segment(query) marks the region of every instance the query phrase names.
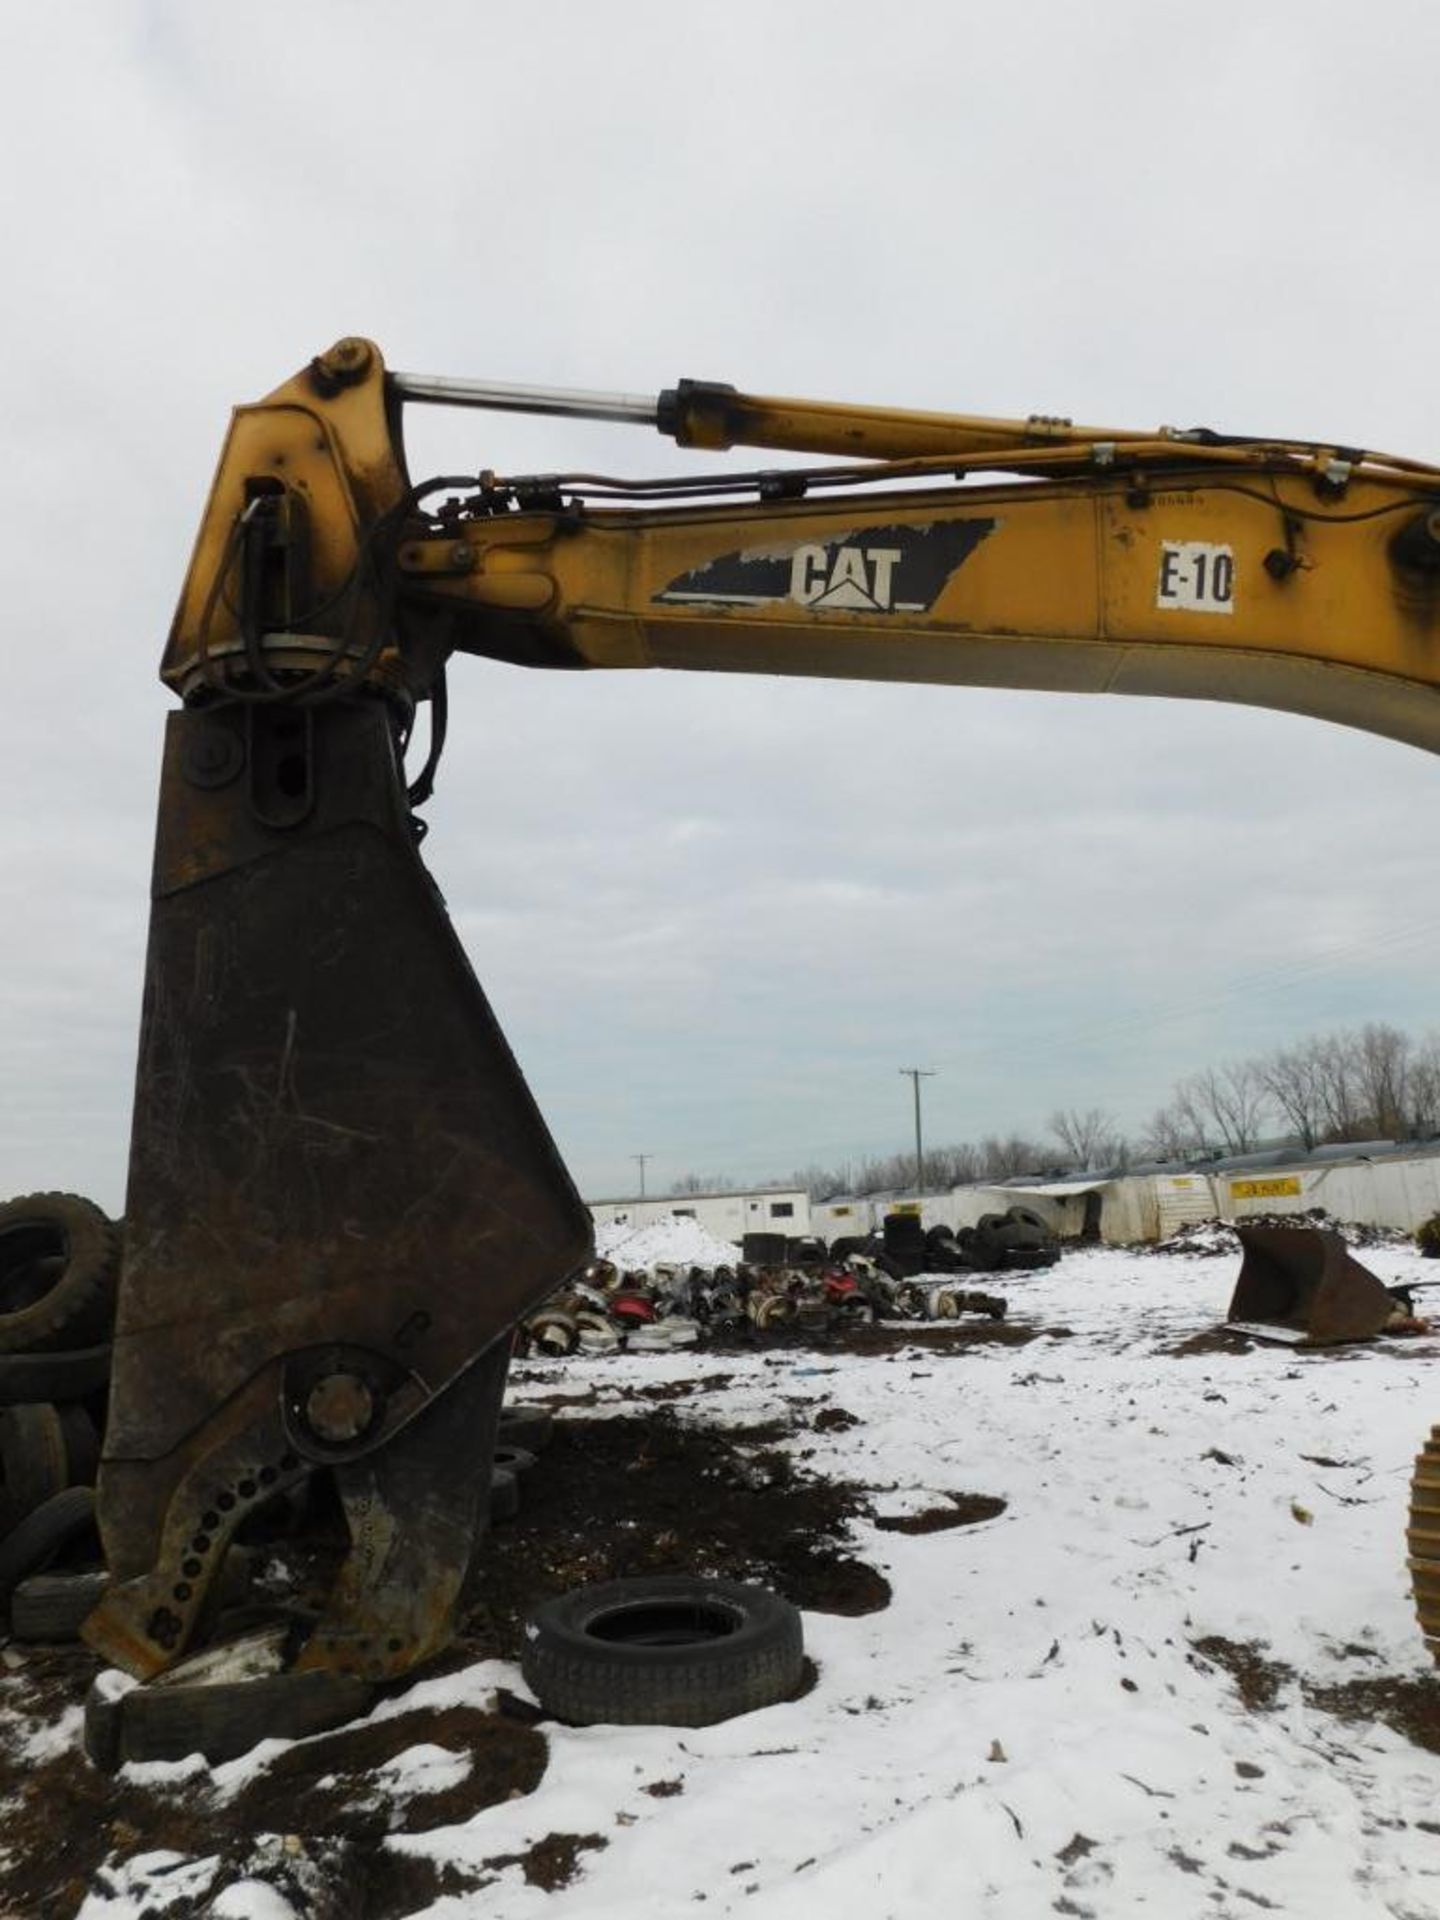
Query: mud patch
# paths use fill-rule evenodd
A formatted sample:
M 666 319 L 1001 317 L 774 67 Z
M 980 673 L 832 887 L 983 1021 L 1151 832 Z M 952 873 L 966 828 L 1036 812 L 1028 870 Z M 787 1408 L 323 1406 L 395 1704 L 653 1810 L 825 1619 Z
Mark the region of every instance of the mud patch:
M 1232 1641 L 1222 1636 L 1207 1636 L 1192 1643 L 1195 1652 L 1204 1660 L 1221 1667 L 1230 1673 L 1246 1707 L 1254 1711 L 1266 1711 L 1275 1706 L 1282 1688 L 1295 1678 L 1294 1669 L 1285 1664 L 1266 1658 L 1267 1650 L 1262 1643 Z
M 1231 1673 L 1246 1707 L 1265 1712 L 1275 1705 L 1283 1686 L 1298 1679 L 1300 1694 L 1306 1705 L 1350 1724 L 1370 1722 L 1389 1727 L 1417 1747 L 1440 1754 L 1440 1674 L 1372 1676 L 1341 1683 L 1319 1683 L 1297 1675 L 1292 1667 L 1269 1659 L 1261 1644 L 1232 1642 L 1218 1635 L 1193 1642 L 1194 1652 Z M 1351 1657 L 1377 1658 L 1373 1649 L 1349 1644 L 1340 1650 Z M 1252 1770 L 1237 1762 L 1237 1770 L 1249 1777 Z
M 1251 1338 L 1235 1331 L 1223 1323 L 1192 1335 L 1172 1346 L 1158 1350 L 1167 1357 L 1183 1357 L 1212 1356 L 1218 1354 L 1244 1354 L 1253 1351 L 1255 1343 Z
M 732 1384 L 734 1376 L 728 1372 L 703 1377 L 644 1384 L 614 1384 L 608 1379 L 605 1384 L 606 1404 L 615 1399 L 622 1402 L 670 1402 L 723 1391 Z
M 683 1424 L 663 1404 L 647 1414 L 563 1419 L 526 1481 L 522 1519 L 486 1541 L 476 1564 L 473 1606 L 461 1642 L 467 1658 L 519 1658 L 524 1619 L 540 1600 L 571 1587 L 638 1575 L 684 1572 L 754 1581 L 770 1586 L 804 1609 L 855 1616 L 887 1606 L 891 1590 L 881 1574 L 856 1559 L 843 1544 L 848 1521 L 866 1511 L 865 1495 L 853 1485 L 808 1477 L 773 1442 L 800 1429 L 793 1418 L 737 1429 Z
M 464 1707 L 415 1711 L 315 1738 L 281 1753 L 229 1806 L 253 1830 L 324 1834 L 373 1843 L 389 1833 L 421 1833 L 463 1822 L 485 1808 L 533 1791 L 545 1771 L 548 1750 L 541 1734 L 504 1717 Z M 436 1746 L 470 1761 L 465 1778 L 437 1791 L 406 1791 L 401 1780 L 391 1774 L 381 1790 L 373 1775 L 411 1747 Z
M 845 1408 L 831 1405 L 815 1414 L 812 1424 L 816 1432 L 834 1432 L 850 1430 L 860 1424 L 859 1418 Z
M 547 1746 L 529 1703 L 501 1696 L 493 1714 L 472 1706 L 403 1711 L 289 1747 L 226 1800 L 203 1774 L 162 1787 L 140 1786 L 92 1770 L 73 1741 L 26 1758 L 26 1733 L 44 1731 L 81 1702 L 99 1663 L 86 1649 L 26 1649 L 23 1665 L 0 1683 L 0 1705 L 10 1714 L 0 1744 L 0 1802 L 6 1818 L 0 1852 L 0 1913 L 35 1920 L 72 1920 L 90 1890 L 136 1892 L 135 1907 L 158 1920 L 198 1920 L 222 1888 L 248 1877 L 265 1882 L 308 1920 L 399 1920 L 449 1895 L 468 1896 L 514 1868 L 542 1891 L 567 1885 L 602 1838 L 566 1833 L 464 1870 L 390 1848 L 388 1839 L 462 1823 L 484 1808 L 533 1791 L 545 1771 Z M 575 1584 L 655 1571 L 698 1572 L 763 1582 L 807 1609 L 847 1614 L 877 1612 L 891 1599 L 888 1582 L 847 1548 L 847 1523 L 867 1511 L 868 1497 L 857 1487 L 810 1478 L 777 1443 L 805 1430 L 799 1409 L 752 1428 L 684 1424 L 665 1401 L 597 1418 L 575 1413 L 573 1397 L 551 1443 L 526 1477 L 521 1519 L 485 1542 L 478 1560 L 472 1609 L 457 1645 L 419 1677 L 457 1670 L 482 1657 L 519 1655 L 523 1619 L 540 1599 Z M 127 1862 L 161 1852 L 215 1864 L 212 1878 L 147 1878 L 139 1891 L 126 1881 Z M 296 1584 L 320 1583 L 339 1547 L 338 1537 L 306 1551 L 289 1542 L 284 1553 Z M 394 1764 L 416 1744 L 441 1748 L 428 1769 Z M 799 1693 L 816 1684 L 814 1666 L 807 1662 Z
M 1007 1503 L 1002 1498 L 973 1494 L 952 1494 L 947 1496 L 947 1505 L 933 1507 L 917 1513 L 898 1515 L 874 1515 L 874 1524 L 879 1530 L 910 1535 L 923 1535 L 976 1524 L 996 1517 L 1005 1511 Z
M 0 1862 L 0 1912 L 37 1920 L 72 1920 L 90 1887 L 114 1886 L 131 1858 L 162 1849 L 194 1859 L 219 1856 L 216 1874 L 202 1900 L 165 1904 L 161 1887 L 142 1906 L 158 1915 L 201 1913 L 215 1892 L 239 1878 L 263 1878 L 313 1920 L 389 1920 L 476 1884 L 461 1874 L 385 1850 L 389 1834 L 425 1832 L 469 1819 L 482 1809 L 533 1790 L 544 1773 L 548 1750 L 541 1734 L 473 1707 L 404 1713 L 292 1746 L 227 1801 L 218 1798 L 205 1777 L 164 1790 L 136 1786 L 94 1771 L 75 1747 L 37 1764 L 0 1751 L 0 1797 L 5 1807 L 5 1853 Z M 378 1771 L 413 1746 L 432 1745 L 469 1760 L 464 1777 L 433 1792 L 420 1774 L 408 1791 L 402 1774 Z M 94 1669 L 94 1660 L 76 1653 L 72 1662 Z
M 1374 1721 L 1389 1727 L 1417 1746 L 1440 1754 L 1440 1675 L 1372 1677 L 1334 1685 L 1303 1684 L 1306 1702 L 1346 1722 Z
M 526 1882 L 547 1892 L 554 1892 L 571 1884 L 577 1874 L 581 1853 L 605 1848 L 608 1842 L 599 1835 L 550 1834 L 520 1854 L 498 1856 L 486 1860 L 483 1865 L 490 1870 L 502 1870 L 517 1865 L 521 1867 Z

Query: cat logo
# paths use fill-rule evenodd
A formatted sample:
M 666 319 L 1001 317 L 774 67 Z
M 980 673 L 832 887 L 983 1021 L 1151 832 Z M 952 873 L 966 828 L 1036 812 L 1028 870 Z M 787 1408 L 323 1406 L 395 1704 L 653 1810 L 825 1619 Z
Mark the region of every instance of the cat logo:
M 859 611 L 890 610 L 892 603 L 892 574 L 903 553 L 898 547 L 873 547 L 837 546 L 804 545 L 797 548 L 791 560 L 790 598 L 802 605 Z
M 668 581 L 653 598 L 656 603 L 761 608 L 784 602 L 818 613 L 876 615 L 927 613 L 968 556 L 996 530 L 996 520 L 965 515 L 943 520 L 849 528 L 829 540 L 777 541 L 721 552 Z

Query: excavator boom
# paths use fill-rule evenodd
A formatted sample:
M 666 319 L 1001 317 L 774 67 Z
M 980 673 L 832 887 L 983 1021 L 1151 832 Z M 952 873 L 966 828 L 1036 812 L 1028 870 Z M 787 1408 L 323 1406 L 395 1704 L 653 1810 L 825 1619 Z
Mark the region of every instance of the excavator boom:
M 1247 702 L 1321 716 L 1434 750 L 1440 745 L 1440 474 L 1420 465 L 1333 446 L 1168 431 L 1138 433 L 761 399 L 690 381 L 650 401 L 388 375 L 374 346 L 348 338 L 232 422 L 161 668 L 176 695 L 163 770 L 112 1394 L 98 1513 L 113 1584 L 85 1630 L 93 1645 L 142 1676 L 169 1666 L 193 1636 L 227 1540 L 252 1505 L 323 1467 L 336 1476 L 352 1549 L 298 1665 L 377 1678 L 401 1672 L 445 1642 L 479 1529 L 510 1327 L 589 1255 L 589 1221 L 415 851 L 433 765 L 407 787 L 402 757 L 418 702 L 442 711 L 447 663 L 460 652 L 544 668 L 666 668 L 1152 694 Z M 405 401 L 439 400 L 650 424 L 700 448 L 748 444 L 841 458 L 839 464 L 634 482 L 589 475 L 409 477 L 399 431 Z

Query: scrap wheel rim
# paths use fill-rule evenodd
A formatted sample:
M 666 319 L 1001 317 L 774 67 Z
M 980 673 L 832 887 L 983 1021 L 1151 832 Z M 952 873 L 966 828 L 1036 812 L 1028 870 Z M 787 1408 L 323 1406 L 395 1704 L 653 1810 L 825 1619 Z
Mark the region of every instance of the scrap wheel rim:
M 1421 1454 L 1417 1456 L 1412 1478 L 1407 1538 L 1412 1592 L 1422 1632 L 1434 1658 L 1440 1665 L 1440 1426 L 1433 1427 Z

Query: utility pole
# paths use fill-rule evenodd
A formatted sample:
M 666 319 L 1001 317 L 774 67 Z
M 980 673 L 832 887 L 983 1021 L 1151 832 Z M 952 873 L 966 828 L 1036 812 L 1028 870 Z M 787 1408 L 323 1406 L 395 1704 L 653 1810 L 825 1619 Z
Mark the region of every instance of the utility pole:
M 917 1197 L 923 1197 L 924 1188 L 920 1082 L 923 1077 L 935 1077 L 936 1070 L 926 1070 L 914 1068 L 899 1069 L 901 1075 L 912 1079 L 914 1102 L 915 1151 L 916 1169 L 915 1185 Z
M 639 1198 L 643 1199 L 645 1195 L 645 1168 L 648 1161 L 653 1158 L 653 1154 L 643 1153 L 639 1153 L 629 1156 L 638 1163 L 639 1171 Z

